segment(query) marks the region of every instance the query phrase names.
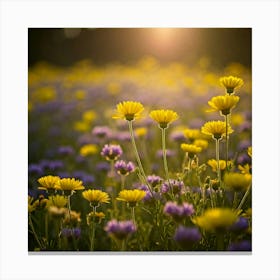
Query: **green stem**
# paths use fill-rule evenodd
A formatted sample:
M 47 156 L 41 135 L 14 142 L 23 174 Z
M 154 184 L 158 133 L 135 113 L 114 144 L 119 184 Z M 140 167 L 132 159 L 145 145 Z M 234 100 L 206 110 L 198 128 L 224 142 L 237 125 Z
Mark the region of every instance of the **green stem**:
M 131 214 L 134 225 L 136 225 L 135 212 L 135 207 L 131 207 Z
M 162 146 L 163 160 L 165 175 L 168 182 L 169 186 L 171 190 L 172 196 L 174 198 L 173 190 L 173 186 L 171 184 L 169 176 L 169 172 L 168 168 L 166 152 L 166 132 L 165 134 L 166 129 L 165 128 L 161 128 L 162 136 Z
M 228 128 L 228 115 L 225 115 L 225 119 L 226 131 L 226 136 L 225 134 L 226 140 L 226 171 L 228 168 L 228 159 L 229 143 Z
M 31 214 L 28 214 L 29 222 L 30 227 L 35 238 L 41 250 L 43 247 L 38 237 L 34 228 L 31 216 Z
M 139 154 L 137 148 L 133 131 L 132 121 L 128 121 L 129 130 L 132 144 L 134 152 L 139 169 L 140 173 L 142 177 L 143 181 L 142 183 L 146 184 L 150 191 L 152 196 L 153 196 L 153 193 L 151 187 L 148 182 L 143 168 Z
M 232 207 L 233 209 L 236 208 L 237 201 L 238 197 L 238 194 L 235 190 L 234 194 Z
M 244 195 L 238 207 L 237 206 L 237 210 L 240 210 L 244 203 L 250 191 L 251 187 L 251 185 L 250 185 Z
M 219 143 L 220 139 L 215 138 L 216 144 L 216 153 L 217 169 L 217 176 L 220 183 L 221 177 L 220 169 L 219 154 Z
M 94 246 L 95 232 L 95 218 L 96 208 L 94 205 L 93 210 L 94 215 L 93 213 L 92 226 L 92 230 L 90 244 L 90 251 L 93 251 L 94 250 Z
M 67 197 L 68 203 L 67 204 L 68 208 L 69 220 L 70 226 L 72 229 L 71 220 L 71 203 L 70 199 L 71 195 L 69 195 Z

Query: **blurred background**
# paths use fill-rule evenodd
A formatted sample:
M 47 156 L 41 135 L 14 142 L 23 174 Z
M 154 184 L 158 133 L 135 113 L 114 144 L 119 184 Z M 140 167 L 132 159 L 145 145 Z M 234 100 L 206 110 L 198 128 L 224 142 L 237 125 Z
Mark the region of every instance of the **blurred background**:
M 213 67 L 221 67 L 231 62 L 238 62 L 248 67 L 251 67 L 251 28 L 30 28 L 28 32 L 28 38 L 29 48 L 28 57 L 29 67 L 41 60 L 63 66 L 68 66 L 80 60 L 88 59 L 97 64 L 107 63 L 113 61 L 134 63 L 141 57 L 145 55 L 152 55 L 163 63 L 167 63 L 171 61 L 178 60 L 183 63 L 194 64 L 202 57 L 206 57 L 211 58 L 209 62 Z

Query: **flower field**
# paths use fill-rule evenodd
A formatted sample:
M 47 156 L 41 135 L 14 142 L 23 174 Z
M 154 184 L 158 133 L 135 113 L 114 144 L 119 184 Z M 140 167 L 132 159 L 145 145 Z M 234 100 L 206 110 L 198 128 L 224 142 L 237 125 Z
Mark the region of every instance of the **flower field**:
M 153 57 L 147 56 L 132 64 L 109 63 L 100 67 L 85 60 L 68 67 L 60 67 L 45 63 L 39 63 L 29 68 L 28 85 L 28 241 L 29 251 L 138 251 L 146 252 L 161 251 L 251 251 L 252 215 L 252 189 L 251 70 L 238 63 L 231 63 L 222 69 L 211 69 L 207 59 L 203 58 L 191 66 L 178 62 L 163 64 Z

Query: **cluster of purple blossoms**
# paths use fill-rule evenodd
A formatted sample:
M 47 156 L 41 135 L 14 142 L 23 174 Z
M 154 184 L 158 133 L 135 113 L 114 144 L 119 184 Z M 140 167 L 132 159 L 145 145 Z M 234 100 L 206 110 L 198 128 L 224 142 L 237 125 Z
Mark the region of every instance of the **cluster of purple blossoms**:
M 148 187 L 149 186 L 143 185 L 142 184 L 139 188 L 140 190 L 144 190 L 146 193 L 145 197 L 143 198 L 143 202 L 146 203 L 148 203 L 154 201 L 153 199 L 158 200 L 162 199 L 161 198 L 161 194 L 160 192 L 156 192 L 154 191 L 151 193 Z
M 174 240 L 180 244 L 184 249 L 190 249 L 191 246 L 201 240 L 202 237 L 200 232 L 199 232 L 198 228 L 194 227 L 185 227 L 181 225 L 177 228 L 177 229 L 174 235 Z
M 61 231 L 61 236 L 69 239 L 74 238 L 78 239 L 81 235 L 81 229 L 79 228 L 63 228 Z
M 164 213 L 171 216 L 175 221 L 180 222 L 185 218 L 190 216 L 194 214 L 195 210 L 194 211 L 193 205 L 185 202 L 181 205 L 178 205 L 177 202 L 172 202 L 170 201 L 166 203 L 164 209 L 163 208 Z
M 122 240 L 126 238 L 131 234 L 135 232 L 136 232 L 136 228 L 135 224 L 131 221 L 118 221 L 114 219 L 110 221 L 109 221 L 106 226 L 105 229 L 106 232 L 117 239 Z
M 106 144 L 103 148 L 101 152 L 101 155 L 105 157 L 107 161 L 117 160 L 123 153 L 122 149 L 119 145 L 115 145 L 111 144 L 110 145 Z
M 161 192 L 164 193 L 169 193 L 167 192 L 171 191 L 170 186 L 172 189 L 172 191 L 174 195 L 179 194 L 181 194 L 182 191 L 184 186 L 184 183 L 181 181 L 173 179 L 168 180 L 170 181 L 166 181 L 162 184 L 161 188 Z
M 126 163 L 126 162 L 122 160 L 118 160 L 115 164 L 114 166 L 118 174 L 123 176 L 127 176 L 127 175 L 135 170 L 135 167 L 133 163 L 129 161 L 129 162 Z
M 147 177 L 147 181 L 151 186 L 153 188 L 160 184 L 161 183 L 163 179 L 159 176 L 152 174 L 154 175 L 148 175 Z

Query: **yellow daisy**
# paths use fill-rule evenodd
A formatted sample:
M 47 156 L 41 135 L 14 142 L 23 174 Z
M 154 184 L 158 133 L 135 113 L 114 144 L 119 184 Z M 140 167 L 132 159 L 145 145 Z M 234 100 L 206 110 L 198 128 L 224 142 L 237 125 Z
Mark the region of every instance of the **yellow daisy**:
M 78 190 L 82 190 L 84 189 L 83 182 L 79 180 L 77 180 L 73 178 L 64 178 L 59 180 L 58 180 L 55 186 L 56 189 L 61 190 L 63 191 L 65 195 L 69 195 L 70 194 L 74 191 Z
M 226 132 L 226 126 L 225 122 L 221 121 L 208 121 L 210 122 L 206 122 L 201 129 L 201 132 L 207 135 L 211 135 L 214 138 L 218 140 L 225 136 Z M 233 131 L 231 127 L 229 125 L 228 127 L 228 134 L 232 133 Z
M 92 144 L 87 144 L 85 145 L 80 148 L 80 154 L 84 157 L 96 154 L 98 151 L 98 147 L 96 145 Z
M 144 107 L 143 106 L 140 102 L 128 101 L 125 101 L 121 102 L 117 105 L 116 112 L 113 116 L 114 119 L 123 119 L 128 121 L 132 121 L 141 117 L 141 113 L 144 111 Z
M 141 201 L 145 196 L 146 194 L 147 193 L 143 190 L 133 189 L 135 190 L 122 190 L 119 194 L 117 198 L 117 200 L 122 201 L 128 202 L 131 207 L 135 206 L 137 202 Z
M 45 176 L 38 179 L 39 184 L 42 185 L 37 189 L 46 190 L 55 190 L 56 188 L 55 186 L 60 179 L 61 178 L 57 176 L 47 175 L 49 176 Z
M 195 154 L 200 153 L 202 150 L 202 148 L 192 144 L 188 144 L 182 143 L 181 145 L 181 149 L 185 152 L 189 154 L 187 155 L 191 158 L 193 158 Z
M 243 166 L 241 165 L 238 165 L 238 169 L 240 170 L 242 174 L 250 174 L 251 172 L 251 168 L 249 164 L 248 163 Z
M 202 137 L 201 132 L 200 133 L 199 129 L 185 129 L 183 132 L 184 136 L 188 139 L 192 141 L 196 139 L 198 139 Z
M 203 149 L 207 149 L 208 145 L 208 141 L 203 139 L 195 139 L 193 143 L 195 145 L 198 147 L 201 147 Z
M 242 86 L 244 82 L 243 81 L 242 79 L 237 77 L 231 76 L 223 76 L 225 77 L 221 77 L 220 80 L 221 85 L 225 87 L 228 94 L 234 93 L 234 90 Z
M 245 191 L 250 187 L 252 179 L 252 175 L 250 174 L 244 174 L 232 172 L 228 173 L 227 172 L 224 176 L 224 183 L 226 187 L 227 188 L 233 191 L 237 191 L 235 192 L 241 191 Z
M 224 95 L 222 96 L 216 96 L 211 99 L 208 103 L 211 108 L 211 109 L 207 111 L 221 111 L 222 116 L 223 115 L 227 115 L 230 114 L 232 108 L 233 109 L 239 101 L 240 98 L 238 96 L 228 95 Z
M 93 222 L 93 220 L 98 223 L 100 223 L 102 220 L 103 219 L 105 218 L 105 214 L 102 212 L 92 212 L 94 211 L 90 212 L 91 213 L 87 214 L 86 218 L 88 226 L 89 225 Z
M 210 208 L 212 209 L 207 209 L 202 215 L 197 217 L 193 219 L 193 222 L 203 229 L 210 232 L 223 231 L 227 229 L 229 227 L 236 222 L 238 216 L 236 212 L 228 208 Z
M 211 167 L 213 172 L 217 172 L 217 160 L 213 159 L 211 159 L 207 161 L 207 164 Z M 221 171 L 226 169 L 226 161 L 224 160 L 219 160 L 219 166 Z
M 46 204 L 47 208 L 48 208 L 52 206 L 54 206 L 58 208 L 62 208 L 66 206 L 67 202 L 67 198 L 64 196 L 58 195 L 54 195 L 56 196 L 50 196 L 48 197 L 47 206 Z
M 170 110 L 154 110 L 150 112 L 149 116 L 155 121 L 159 124 L 160 128 L 164 128 L 163 129 L 167 128 L 169 124 L 173 122 L 179 118 L 178 114 L 174 111 Z
M 82 194 L 85 199 L 89 201 L 92 205 L 92 206 L 96 206 L 100 204 L 101 203 L 109 203 L 110 199 L 108 194 L 107 193 L 100 190 L 96 190 L 91 189 L 84 191 L 83 190 Z

